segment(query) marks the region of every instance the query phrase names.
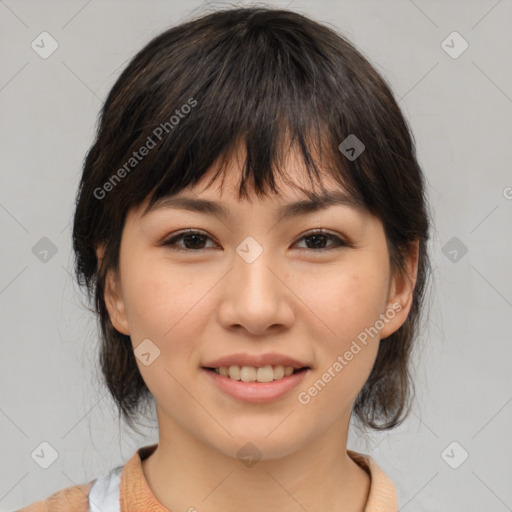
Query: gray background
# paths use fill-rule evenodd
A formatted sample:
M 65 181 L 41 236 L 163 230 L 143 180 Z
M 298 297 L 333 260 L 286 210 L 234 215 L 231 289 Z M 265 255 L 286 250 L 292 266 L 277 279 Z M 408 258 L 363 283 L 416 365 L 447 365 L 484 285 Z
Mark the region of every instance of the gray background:
M 349 447 L 372 455 L 397 486 L 402 511 L 512 511 L 512 395 L 511 376 L 512 288 L 510 268 L 512 252 L 512 178 L 510 167 L 512 96 L 512 2 L 508 1 L 291 1 L 266 3 L 287 7 L 331 24 L 352 40 L 391 84 L 416 137 L 419 161 L 427 175 L 436 228 L 431 245 L 435 280 L 430 297 L 430 313 L 415 357 L 417 396 L 410 418 L 396 430 L 364 436 L 351 429 Z M 60 489 L 88 481 L 128 459 L 138 447 L 157 441 L 156 422 L 148 418 L 144 437 L 136 436 L 118 423 L 96 365 L 97 337 L 95 319 L 86 309 L 71 275 L 71 217 L 83 158 L 92 141 L 98 112 L 107 93 L 131 56 L 160 31 L 201 11 L 199 1 L 24 1 L 0 0 L 1 75 L 0 82 L 1 155 L 0 220 L 1 231 L 0 302 L 2 335 L 0 423 L 1 435 L 0 510 L 7 511 L 43 498 Z M 443 41 L 455 30 L 470 44 L 467 50 L 455 59 L 445 51 Z M 60 46 L 45 60 L 30 45 L 46 30 Z M 44 470 L 31 455 L 45 441 L 59 454 L 54 463 Z M 48 238 L 58 251 L 41 262 L 42 250 L 49 245 Z M 461 48 L 461 41 L 447 39 L 454 52 Z

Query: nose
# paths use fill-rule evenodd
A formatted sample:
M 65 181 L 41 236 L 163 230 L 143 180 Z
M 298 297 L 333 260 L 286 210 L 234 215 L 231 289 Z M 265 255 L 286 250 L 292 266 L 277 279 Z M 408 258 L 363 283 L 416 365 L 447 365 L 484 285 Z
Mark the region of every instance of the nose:
M 280 266 L 268 256 L 269 252 L 264 251 L 254 261 L 248 262 L 237 254 L 234 259 L 234 267 L 224 279 L 221 304 L 218 311 L 221 324 L 228 329 L 244 329 L 254 335 L 263 335 L 268 331 L 274 332 L 279 328 L 289 327 L 292 323 L 294 318 L 294 313 L 291 303 L 293 295 L 287 285 L 287 276 Z

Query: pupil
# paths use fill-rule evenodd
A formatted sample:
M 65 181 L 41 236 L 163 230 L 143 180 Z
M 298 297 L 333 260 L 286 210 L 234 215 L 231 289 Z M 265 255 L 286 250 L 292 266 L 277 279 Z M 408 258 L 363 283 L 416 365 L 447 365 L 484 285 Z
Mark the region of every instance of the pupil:
M 311 235 L 306 238 L 308 239 L 314 239 L 315 241 L 313 244 L 314 247 L 317 248 L 321 247 L 323 245 L 322 242 L 325 242 L 326 236 L 324 235 Z M 318 240 L 321 239 L 321 241 Z M 308 246 L 309 248 L 309 243 Z
M 186 242 L 188 241 L 192 238 L 196 243 L 198 240 L 198 238 L 201 239 L 202 235 L 196 234 L 189 234 L 191 235 L 186 235 L 184 238 L 185 244 L 189 249 L 188 245 L 190 245 Z M 198 248 L 198 244 L 193 242 L 191 245 L 195 248 Z M 201 241 L 199 239 L 199 245 L 201 245 Z

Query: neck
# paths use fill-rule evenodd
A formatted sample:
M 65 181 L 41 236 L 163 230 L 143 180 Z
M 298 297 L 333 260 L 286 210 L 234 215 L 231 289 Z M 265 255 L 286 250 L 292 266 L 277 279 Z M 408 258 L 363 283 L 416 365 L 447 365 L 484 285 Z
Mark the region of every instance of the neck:
M 295 512 L 301 508 L 305 510 L 329 510 L 335 512 L 364 512 L 370 488 L 370 476 L 348 456 L 346 448 L 348 429 L 348 419 L 344 419 L 343 424 L 335 423 L 323 434 L 310 443 L 285 456 L 272 459 L 263 458 L 252 465 L 243 463 L 240 459 L 231 457 L 198 439 L 168 418 L 160 423 L 160 437 L 158 446 L 154 453 L 142 462 L 142 467 L 150 489 L 163 506 L 170 510 L 217 512 L 235 509 L 239 512 L 251 512 L 259 510 L 279 510 L 283 512 Z

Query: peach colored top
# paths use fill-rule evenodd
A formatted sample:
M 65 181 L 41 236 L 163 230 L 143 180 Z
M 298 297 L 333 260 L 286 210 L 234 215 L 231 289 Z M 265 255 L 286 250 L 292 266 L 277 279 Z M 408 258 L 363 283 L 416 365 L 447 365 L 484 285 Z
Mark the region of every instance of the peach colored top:
M 56 492 L 43 501 L 38 501 L 16 512 L 99 512 L 166 512 L 170 512 L 157 499 L 149 487 L 143 472 L 141 461 L 151 455 L 158 445 L 156 444 L 139 448 L 126 464 L 113 469 L 104 475 L 85 484 L 76 485 Z M 371 485 L 365 512 L 398 512 L 398 503 L 395 487 L 393 483 L 370 456 L 347 450 L 350 457 L 370 475 Z

